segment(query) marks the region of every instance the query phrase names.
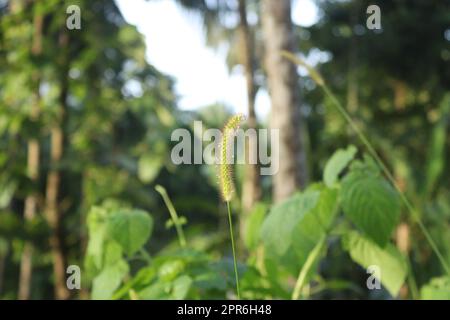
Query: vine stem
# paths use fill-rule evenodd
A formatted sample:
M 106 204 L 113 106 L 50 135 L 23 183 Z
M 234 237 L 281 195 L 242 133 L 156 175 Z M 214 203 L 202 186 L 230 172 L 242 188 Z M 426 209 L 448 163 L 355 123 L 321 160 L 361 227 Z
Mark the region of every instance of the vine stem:
M 402 191 L 395 180 L 395 179 L 389 170 L 370 143 L 365 135 L 355 123 L 338 100 L 325 83 L 319 86 L 321 86 L 326 95 L 327 95 L 344 118 L 350 125 L 367 149 L 370 154 L 375 160 L 398 193 L 406 207 L 426 238 L 432 249 L 438 258 L 446 273 L 450 275 L 450 268 L 427 229 L 421 220 L 420 216 L 411 203 Z
M 236 258 L 235 247 L 233 231 L 231 213 L 230 204 L 228 200 L 227 202 L 228 218 L 229 222 L 230 236 L 231 240 L 233 257 L 234 265 L 234 269 L 236 285 L 236 289 L 238 298 L 240 301 L 240 295 L 239 280 L 237 266 L 237 262 Z
M 301 292 L 306 280 L 308 273 L 317 259 L 325 243 L 326 239 L 326 233 L 324 233 L 319 241 L 315 246 L 308 256 L 299 273 L 292 295 L 292 300 L 298 300 L 300 296 Z
M 180 246 L 184 248 L 186 246 L 186 242 L 184 234 L 179 218 L 175 209 L 164 187 L 157 185 L 155 188 L 156 191 L 159 192 L 163 199 L 167 207 L 173 223 L 175 227 L 178 237 L 180 245 Z

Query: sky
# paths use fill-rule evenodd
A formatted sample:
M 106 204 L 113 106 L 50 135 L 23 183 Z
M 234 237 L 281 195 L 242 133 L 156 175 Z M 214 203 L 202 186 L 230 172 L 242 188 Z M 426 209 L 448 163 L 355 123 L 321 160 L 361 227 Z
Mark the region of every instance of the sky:
M 225 62 L 226 53 L 221 50 L 213 49 L 206 46 L 203 27 L 199 16 L 182 8 L 172 0 L 153 0 L 149 1 L 141 0 L 115 0 L 118 6 L 127 22 L 137 27 L 138 31 L 144 35 L 147 50 L 146 55 L 148 62 L 162 72 L 172 76 L 176 82 L 175 90 L 179 98 L 178 106 L 182 109 L 189 110 L 217 103 L 222 103 L 229 106 L 236 112 L 246 113 L 247 108 L 245 79 L 241 68 L 234 68 L 230 73 Z M 313 24 L 317 19 L 317 9 L 312 0 L 297 0 L 293 2 L 292 17 L 295 24 L 306 26 Z M 255 109 L 259 118 L 264 119 L 270 110 L 270 100 L 266 90 L 259 90 L 256 98 Z

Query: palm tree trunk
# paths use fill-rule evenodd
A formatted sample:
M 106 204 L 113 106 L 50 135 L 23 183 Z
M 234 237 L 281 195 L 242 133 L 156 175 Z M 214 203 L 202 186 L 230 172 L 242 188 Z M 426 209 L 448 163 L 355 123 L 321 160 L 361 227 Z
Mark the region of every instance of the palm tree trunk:
M 66 103 L 68 91 L 68 64 L 67 55 L 68 35 L 64 30 L 60 37 L 60 45 L 62 53 L 61 64 L 61 75 L 59 100 L 60 108 L 58 118 L 58 122 L 51 130 L 51 140 L 50 169 L 47 176 L 46 197 L 46 204 L 45 212 L 48 223 L 51 229 L 50 244 L 53 259 L 54 285 L 54 291 L 56 299 L 67 299 L 69 296 L 65 281 L 66 261 L 63 248 L 63 240 L 61 236 L 62 219 L 59 207 L 58 200 L 61 176 L 61 172 L 59 167 L 64 151 L 64 121 L 66 110 Z
M 247 123 L 249 129 L 257 129 L 257 123 L 255 109 L 255 103 L 256 89 L 254 77 L 254 56 L 252 39 L 247 20 L 246 0 L 239 0 L 239 14 L 240 18 L 239 29 L 241 43 L 240 47 L 241 51 L 241 60 L 244 67 L 245 73 L 247 92 L 248 117 Z M 245 222 L 247 217 L 255 203 L 260 199 L 261 195 L 259 168 L 258 164 L 249 163 L 251 154 L 257 154 L 257 136 L 250 136 L 246 145 L 246 158 L 248 162 L 246 165 L 245 170 L 242 191 L 242 207 L 243 215 L 240 221 L 240 227 L 241 237 L 243 237 L 245 232 Z
M 19 279 L 18 298 L 22 300 L 30 299 L 32 272 L 32 267 L 33 247 L 31 243 L 27 242 L 25 244 L 21 259 Z M 39 177 L 39 162 L 40 150 L 39 143 L 37 138 L 33 138 L 28 141 L 27 169 L 30 180 L 35 184 L 37 184 Z M 31 50 L 33 55 L 37 56 L 41 54 L 42 50 L 42 37 L 43 15 L 36 15 L 34 19 L 34 29 L 33 42 Z M 39 89 L 40 77 L 37 71 L 33 75 L 33 81 L 35 84 L 35 91 L 31 108 L 31 112 L 30 116 L 32 121 L 38 121 L 40 110 L 40 100 Z M 30 220 L 35 218 L 38 199 L 36 192 L 32 192 L 25 198 L 24 213 L 25 220 Z
M 303 123 L 300 111 L 296 69 L 294 65 L 282 57 L 280 53 L 284 50 L 295 51 L 294 36 L 291 20 L 291 0 L 262 0 L 262 20 L 265 48 L 265 65 L 272 105 L 271 116 L 271 128 L 279 130 L 279 141 L 272 141 L 272 145 L 278 143 L 279 170 L 273 177 L 273 198 L 275 203 L 288 197 L 300 187 L 304 187 L 307 181 L 307 174 L 306 151 L 302 134 L 307 131 L 302 128 Z

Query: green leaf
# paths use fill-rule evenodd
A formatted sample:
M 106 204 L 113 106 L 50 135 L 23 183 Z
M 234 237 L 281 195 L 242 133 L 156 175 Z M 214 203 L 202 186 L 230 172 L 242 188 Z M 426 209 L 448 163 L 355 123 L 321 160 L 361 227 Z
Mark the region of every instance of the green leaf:
M 277 265 L 281 265 L 290 272 L 298 273 L 298 269 L 302 266 L 308 255 L 326 232 L 332 222 L 337 210 L 337 205 L 338 189 L 329 189 L 321 185 L 312 185 L 307 190 L 300 194 L 294 196 L 282 203 L 273 207 L 268 216 L 263 223 L 261 234 L 269 259 L 275 260 Z
M 186 275 L 183 275 L 170 282 L 166 281 L 158 281 L 148 286 L 142 290 L 138 292 L 138 297 L 141 299 L 174 299 L 178 300 L 185 299 L 193 283 L 192 278 Z
M 442 277 L 434 278 L 427 284 L 422 287 L 420 291 L 422 299 L 427 300 L 450 300 L 450 276 L 444 276 Z
M 275 205 L 271 210 L 269 214 L 263 223 L 261 231 L 261 236 L 267 249 L 276 255 L 281 256 L 285 254 L 291 245 L 292 241 L 292 236 L 296 229 L 299 223 L 304 217 L 306 213 L 315 207 L 321 193 L 317 191 L 304 192 L 306 193 L 297 194 L 279 204 Z
M 342 240 L 344 249 L 348 251 L 353 261 L 365 268 L 374 265 L 378 266 L 380 271 L 380 279 L 378 279 L 393 297 L 397 296 L 399 291 L 405 280 L 407 275 L 407 264 L 403 256 L 396 248 L 396 247 L 390 244 L 383 248 L 379 246 L 371 240 L 360 235 L 357 232 L 353 231 L 345 235 Z
M 164 263 L 163 263 L 158 272 L 159 277 L 163 280 L 166 281 L 171 281 L 177 277 L 184 269 L 185 268 L 185 264 L 183 260 L 170 260 Z
M 339 175 L 347 166 L 354 157 L 357 151 L 356 146 L 350 145 L 345 149 L 341 149 L 337 150 L 327 162 L 324 170 L 323 179 L 325 183 L 328 187 L 332 187 L 338 180 Z
M 113 293 L 119 286 L 122 281 L 123 277 L 128 273 L 129 267 L 127 263 L 123 260 L 118 260 L 115 264 L 108 266 L 99 274 L 95 277 L 93 281 L 92 294 L 92 299 L 99 300 L 111 299 Z
M 87 248 L 87 256 L 93 261 L 94 265 L 97 269 L 101 269 L 102 267 L 103 248 L 105 239 L 106 231 L 106 223 L 105 225 L 106 210 L 101 207 L 92 207 L 88 214 L 87 220 L 89 236 L 89 240 Z
M 0 177 L 0 209 L 5 209 L 9 204 L 13 196 L 17 186 L 17 183 L 13 181 L 6 181 L 6 179 L 1 179 Z
M 157 155 L 149 154 L 145 154 L 139 159 L 138 166 L 138 176 L 141 181 L 145 183 L 149 183 L 153 181 L 157 176 L 160 170 L 163 165 L 163 160 L 161 156 Z
M 150 266 L 145 266 L 138 270 L 136 274 L 117 290 L 115 292 L 112 298 L 114 300 L 122 298 L 129 295 L 130 290 L 139 290 L 143 286 L 149 285 L 155 278 L 157 274 L 157 269 L 155 265 Z M 138 294 L 138 298 L 141 298 Z
M 292 247 L 295 251 L 300 261 L 305 261 L 309 253 L 319 241 L 323 234 L 327 232 L 337 212 L 338 202 L 338 190 L 327 188 L 321 185 L 312 185 L 307 189 L 313 191 L 319 191 L 320 193 L 319 199 L 316 206 L 308 212 L 307 212 L 302 220 L 298 225 L 293 236 L 293 242 Z
M 149 300 L 165 299 L 164 300 L 170 299 L 170 294 L 169 296 L 171 284 L 170 283 L 162 282 L 157 282 L 149 286 L 138 292 L 138 296 L 140 299 Z
M 186 275 L 183 275 L 175 280 L 173 283 L 172 294 L 172 298 L 176 300 L 180 300 L 185 299 L 193 282 L 192 278 Z
M 386 245 L 394 228 L 398 221 L 400 213 L 400 200 L 398 194 L 392 186 L 369 165 L 365 169 L 358 163 L 345 177 L 342 182 L 341 194 L 342 206 L 344 213 L 361 231 L 372 239 L 381 246 Z
M 118 261 L 122 260 L 122 247 L 117 242 L 113 241 L 108 241 L 105 243 L 104 254 L 103 263 L 103 267 L 105 267 L 116 264 Z
M 153 221 L 150 215 L 145 211 L 133 209 L 123 209 L 112 212 L 108 222 L 108 235 L 114 240 L 121 245 L 124 252 L 130 256 L 137 252 L 147 241 L 151 233 L 153 225 Z
M 267 206 L 262 203 L 257 203 L 254 207 L 246 223 L 245 237 L 244 242 L 248 249 L 254 249 L 257 245 L 260 239 L 259 235 L 267 210 Z
M 207 272 L 203 272 L 199 274 L 199 275 L 195 277 L 195 286 L 203 290 L 216 290 L 223 291 L 227 289 L 227 278 L 218 273 L 211 270 L 211 271 Z

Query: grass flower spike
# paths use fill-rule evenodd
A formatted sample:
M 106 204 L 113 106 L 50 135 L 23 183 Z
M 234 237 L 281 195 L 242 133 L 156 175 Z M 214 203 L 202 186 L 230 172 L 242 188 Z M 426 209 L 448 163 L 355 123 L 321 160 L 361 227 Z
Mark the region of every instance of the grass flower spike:
M 295 64 L 303 67 L 306 68 L 310 76 L 318 86 L 324 86 L 325 83 L 322 77 L 318 71 L 293 54 L 287 51 L 282 51 L 281 54 L 283 56 Z
M 232 159 L 231 155 L 233 151 L 233 139 L 236 132 L 239 127 L 240 123 L 245 119 L 245 116 L 241 114 L 237 114 L 230 118 L 226 124 L 223 130 L 222 135 L 222 140 L 220 146 L 219 171 L 219 181 L 222 199 L 226 202 L 228 202 L 231 200 L 234 193 L 233 173 L 232 166 Z

